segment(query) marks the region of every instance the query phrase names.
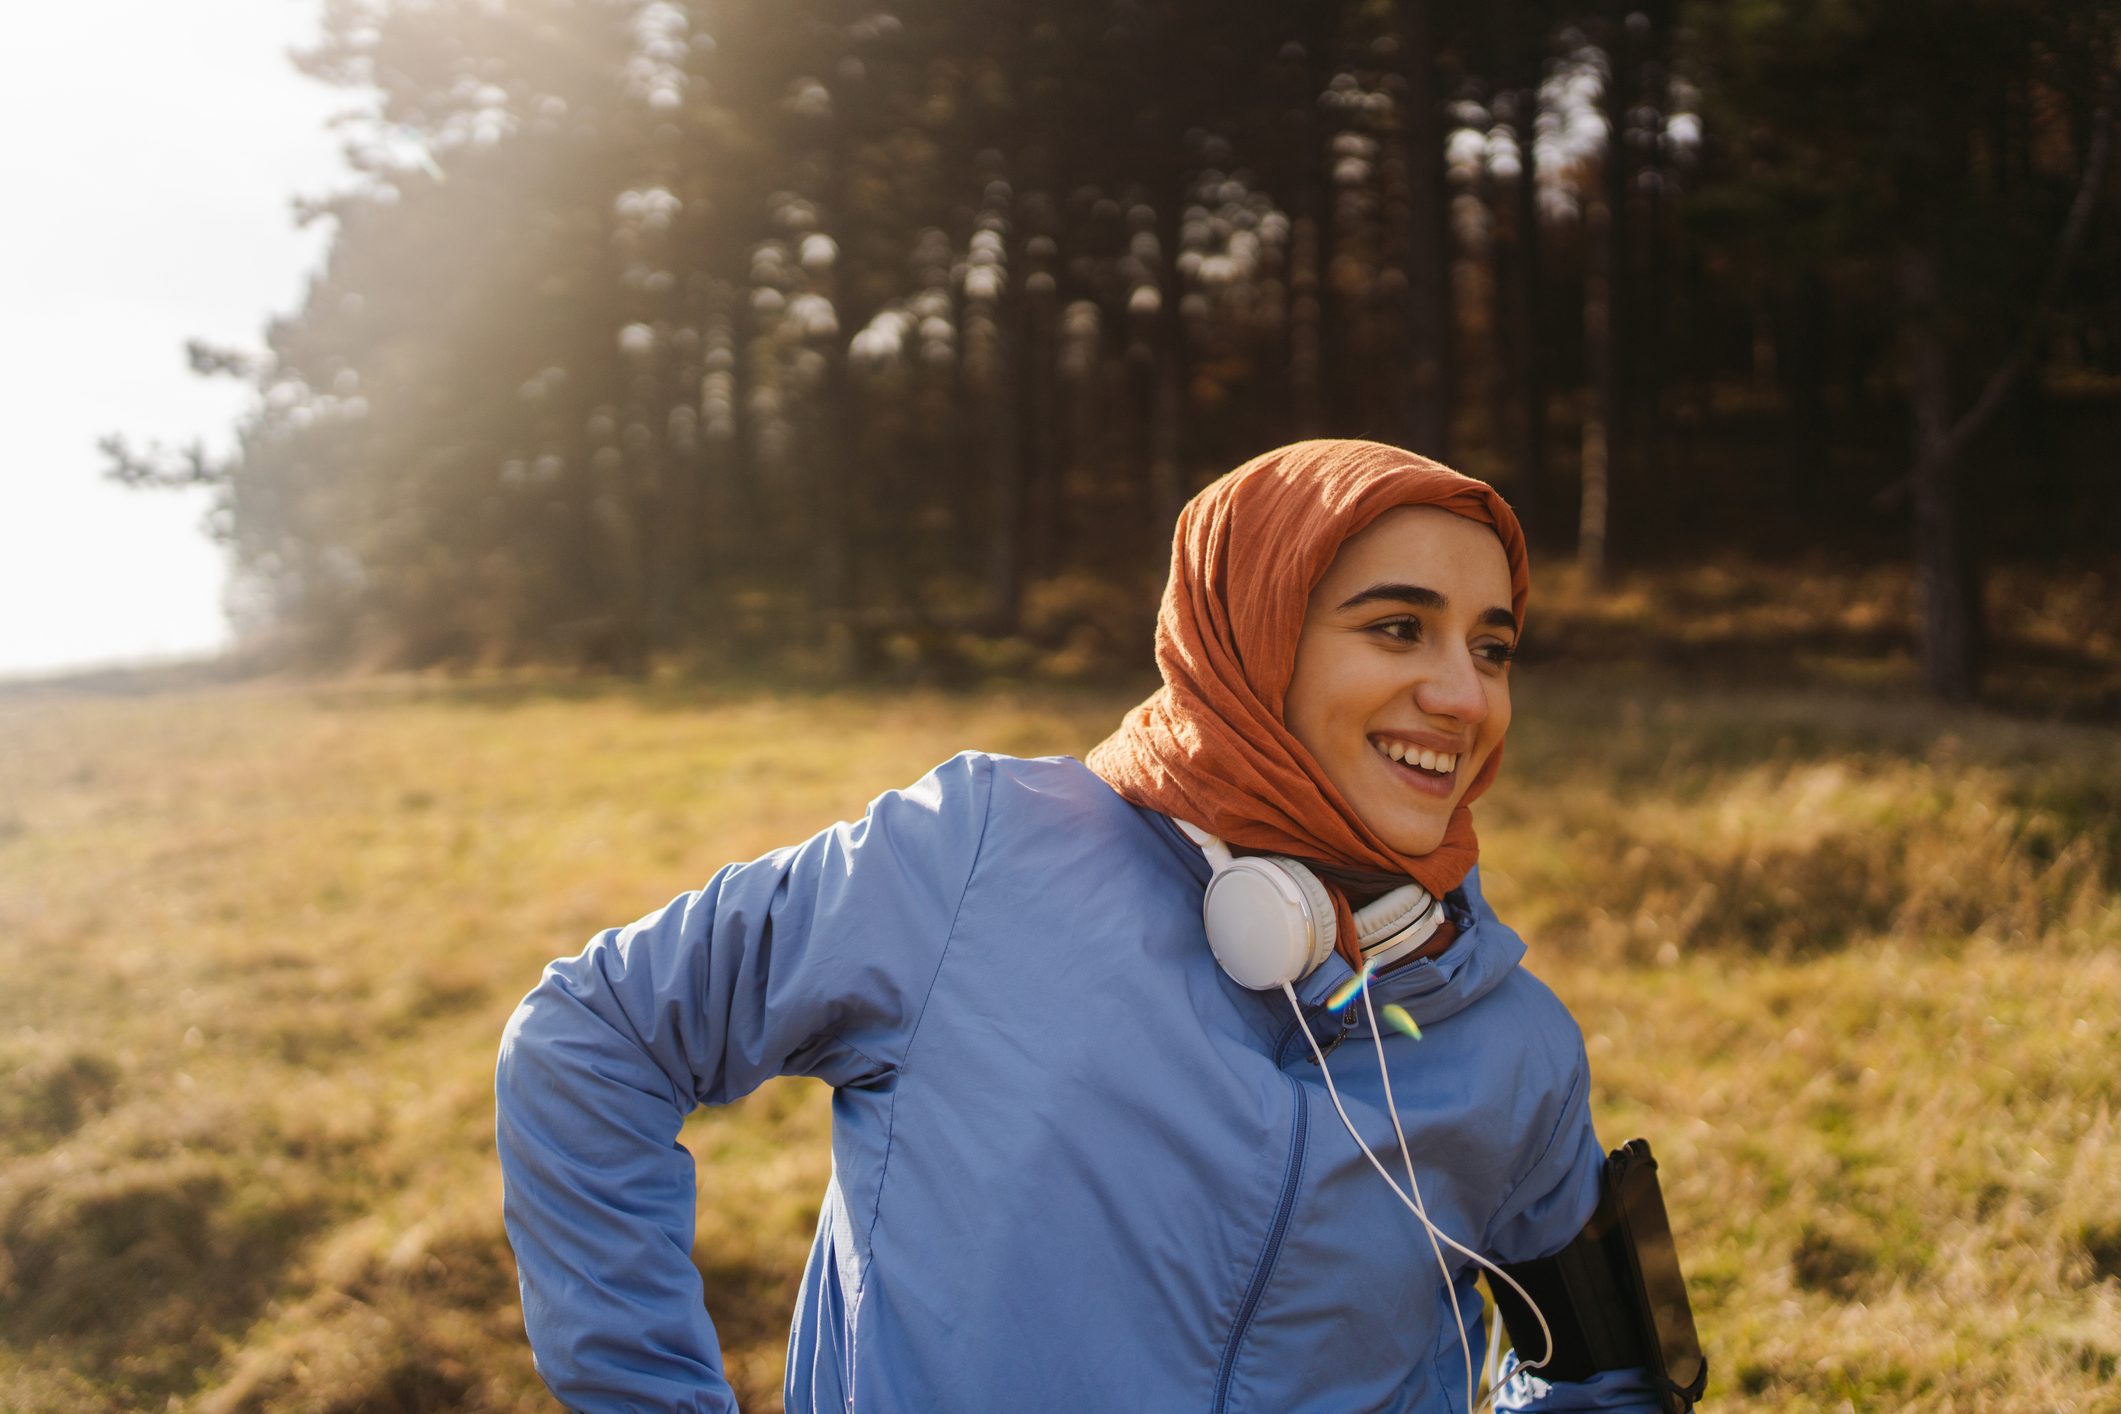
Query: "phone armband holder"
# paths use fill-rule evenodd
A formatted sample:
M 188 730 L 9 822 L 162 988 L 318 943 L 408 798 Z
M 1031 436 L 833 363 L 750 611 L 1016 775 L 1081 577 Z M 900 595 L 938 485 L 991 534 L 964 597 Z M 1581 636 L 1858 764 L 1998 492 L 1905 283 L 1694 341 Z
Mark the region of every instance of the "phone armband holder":
M 1602 1171 L 1599 1204 L 1578 1236 L 1554 1256 L 1503 1267 L 1547 1316 L 1555 1348 L 1535 1376 L 1552 1381 L 1578 1381 L 1604 1370 L 1644 1368 L 1669 1414 L 1686 1414 L 1704 1394 L 1707 1374 L 1649 1145 L 1639 1137 L 1611 1153 Z M 1514 1292 L 1490 1279 L 1490 1290 L 1520 1357 L 1544 1347 L 1544 1336 L 1531 1308 Z

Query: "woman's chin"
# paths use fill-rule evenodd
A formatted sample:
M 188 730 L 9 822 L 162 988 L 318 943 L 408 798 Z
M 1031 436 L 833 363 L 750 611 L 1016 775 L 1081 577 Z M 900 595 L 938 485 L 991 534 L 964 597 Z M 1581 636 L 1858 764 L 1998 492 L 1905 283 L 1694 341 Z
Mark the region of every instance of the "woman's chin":
M 1428 854 L 1440 846 L 1447 832 L 1449 811 L 1416 813 L 1402 809 L 1394 812 L 1376 831 L 1394 851 L 1404 856 L 1419 856 Z

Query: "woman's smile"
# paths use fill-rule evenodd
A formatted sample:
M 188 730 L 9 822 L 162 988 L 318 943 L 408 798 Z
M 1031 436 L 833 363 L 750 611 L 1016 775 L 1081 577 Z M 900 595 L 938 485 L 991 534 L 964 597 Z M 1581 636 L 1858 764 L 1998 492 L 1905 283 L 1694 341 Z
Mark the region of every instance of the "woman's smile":
M 1420 747 L 1397 737 L 1372 736 L 1371 743 L 1386 770 L 1407 787 L 1433 796 L 1447 798 L 1453 792 L 1459 753 Z

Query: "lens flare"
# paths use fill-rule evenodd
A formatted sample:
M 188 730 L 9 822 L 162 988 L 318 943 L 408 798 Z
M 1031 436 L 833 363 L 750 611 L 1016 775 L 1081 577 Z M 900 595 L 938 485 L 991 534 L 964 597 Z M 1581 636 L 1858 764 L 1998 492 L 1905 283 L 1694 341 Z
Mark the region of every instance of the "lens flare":
M 1417 1041 L 1423 1038 L 1421 1030 L 1404 1008 L 1397 1004 L 1388 1004 L 1380 1009 L 1380 1014 L 1385 1022 L 1404 1034 Z
M 1344 1010 L 1363 990 L 1372 975 L 1371 963 L 1365 962 L 1362 970 L 1352 976 L 1328 996 L 1325 1003 L 1328 1010 L 1336 1014 Z

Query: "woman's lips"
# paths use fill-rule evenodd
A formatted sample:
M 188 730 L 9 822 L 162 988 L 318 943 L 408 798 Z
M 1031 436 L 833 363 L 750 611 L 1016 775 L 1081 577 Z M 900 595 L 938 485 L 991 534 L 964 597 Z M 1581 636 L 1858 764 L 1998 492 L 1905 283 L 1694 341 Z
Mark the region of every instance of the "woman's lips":
M 1372 754 L 1380 765 L 1395 775 L 1402 783 L 1426 796 L 1447 800 L 1455 787 L 1457 769 L 1448 774 L 1441 774 L 1394 761 L 1373 749 Z M 1461 756 L 1459 766 L 1463 766 L 1465 760 Z

